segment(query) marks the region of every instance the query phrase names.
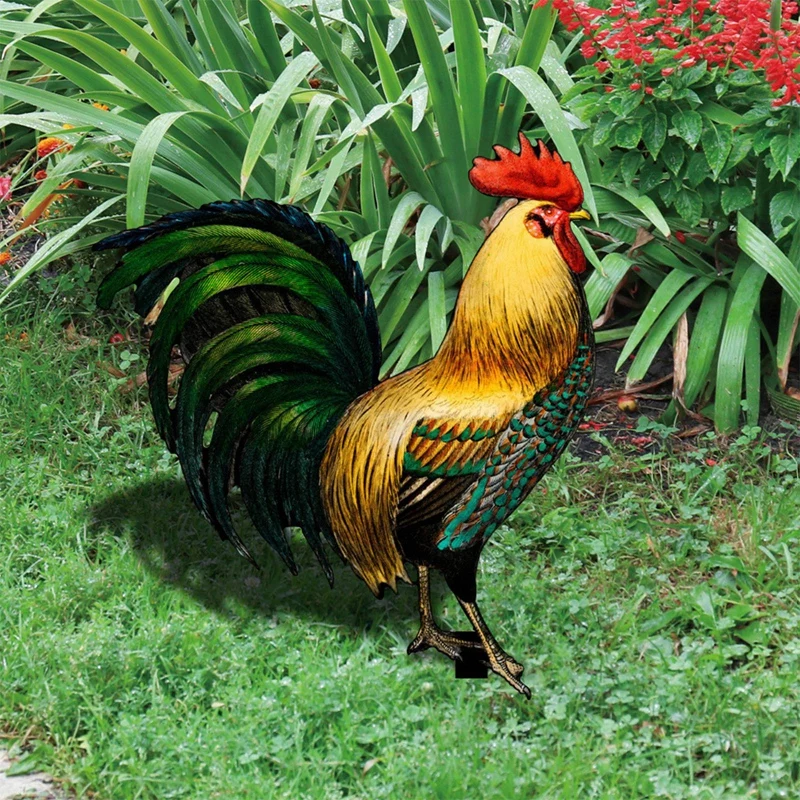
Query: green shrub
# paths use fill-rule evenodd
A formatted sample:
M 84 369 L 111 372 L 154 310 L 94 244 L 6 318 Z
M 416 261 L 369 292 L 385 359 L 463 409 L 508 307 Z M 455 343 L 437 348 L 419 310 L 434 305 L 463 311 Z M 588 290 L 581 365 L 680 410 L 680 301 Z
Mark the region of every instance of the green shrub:
M 652 295 L 620 356 L 619 366 L 639 346 L 628 381 L 641 380 L 655 350 L 650 344 L 684 325 L 688 315 L 693 319 L 687 347 L 680 347 L 687 380 L 679 389 L 669 415 L 698 403 L 712 417 L 720 431 L 738 428 L 743 390 L 748 423 L 756 423 L 761 405 L 761 376 L 772 390 L 785 389 L 789 359 L 797 347 L 798 302 L 800 298 L 800 230 L 796 225 L 800 210 L 800 144 L 798 106 L 791 102 L 795 85 L 788 76 L 781 82 L 769 66 L 771 42 L 762 36 L 745 48 L 744 37 L 754 29 L 769 31 L 786 40 L 781 46 L 796 49 L 798 23 L 788 16 L 781 23 L 779 3 L 749 4 L 749 15 L 757 4 L 764 16 L 738 28 L 734 16 L 745 11 L 711 7 L 695 12 L 675 2 L 656 4 L 655 0 L 638 5 L 635 17 L 621 2 L 606 2 L 601 17 L 571 2 L 558 3 L 568 24 L 578 19 L 586 36 L 582 48 L 593 62 L 581 67 L 576 56 L 571 63 L 578 82 L 560 99 L 586 126 L 579 139 L 585 154 L 591 152 L 593 177 L 617 192 L 635 192 L 659 209 L 677 240 L 668 243 L 670 253 L 638 251 L 651 273 Z M 622 28 L 609 20 L 635 25 L 636 40 L 625 43 Z M 753 67 L 764 62 L 770 74 Z M 776 280 L 782 297 L 775 299 L 775 284 Z

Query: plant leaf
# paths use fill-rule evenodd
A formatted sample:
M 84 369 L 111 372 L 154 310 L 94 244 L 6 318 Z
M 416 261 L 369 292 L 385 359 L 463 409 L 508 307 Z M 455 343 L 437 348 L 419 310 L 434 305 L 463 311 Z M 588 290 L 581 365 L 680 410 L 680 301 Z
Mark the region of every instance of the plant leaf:
M 419 193 L 411 191 L 402 196 L 394 212 L 387 231 L 382 258 L 382 267 L 385 268 L 390 255 L 406 224 L 411 216 L 425 200 Z
M 428 279 L 428 306 L 432 354 L 437 352 L 446 333 L 447 327 L 447 316 L 445 298 L 444 272 L 440 271 L 429 272 Z
M 297 87 L 319 63 L 315 55 L 305 50 L 291 61 L 267 93 L 256 98 L 251 105 L 251 110 L 259 105 L 261 106 L 248 142 L 242 164 L 239 190 L 243 197 L 251 175 L 282 110 L 292 93 Z
M 672 122 L 681 137 L 693 150 L 700 140 L 703 129 L 703 120 L 701 115 L 697 111 L 689 110 L 685 110 L 675 113 L 672 117 Z
M 760 298 L 761 289 L 768 273 L 756 263 L 747 259 L 748 263 L 733 296 L 721 340 L 717 369 L 714 411 L 715 426 L 719 432 L 726 433 L 735 430 L 739 425 L 744 363 L 750 327 Z
M 654 160 L 657 157 L 666 140 L 667 128 L 667 119 L 665 114 L 657 111 L 648 115 L 644 120 L 642 124 L 642 139 Z
M 800 306 L 800 276 L 797 269 L 773 242 L 756 226 L 740 213 L 737 220 L 737 240 L 740 248 L 777 281 L 792 297 L 795 302 Z
M 440 210 L 434 206 L 428 204 L 422 211 L 416 225 L 414 237 L 416 249 L 416 258 L 418 266 L 420 270 L 424 269 L 424 263 L 429 241 L 437 222 L 444 216 Z
M 127 214 L 127 228 L 136 228 L 143 224 L 151 175 L 151 170 L 156 152 L 169 127 L 179 118 L 188 112 L 170 112 L 156 117 L 146 125 L 134 147 L 131 158 L 128 177 L 126 214 Z
M 655 291 L 647 306 L 641 315 L 631 335 L 622 351 L 614 369 L 619 370 L 639 343 L 654 324 L 666 306 L 678 293 L 685 283 L 693 277 L 692 273 L 674 269 L 667 276 Z

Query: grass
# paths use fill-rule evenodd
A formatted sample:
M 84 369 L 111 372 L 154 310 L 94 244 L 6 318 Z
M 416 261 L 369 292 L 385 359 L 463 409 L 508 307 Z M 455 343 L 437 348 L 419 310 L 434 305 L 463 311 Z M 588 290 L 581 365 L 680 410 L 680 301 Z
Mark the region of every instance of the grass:
M 796 796 L 800 788 L 800 491 L 797 456 L 787 451 L 788 430 L 769 441 L 755 428 L 725 443 L 710 437 L 680 451 L 667 440 L 661 453 L 645 455 L 616 447 L 594 464 L 568 456 L 486 550 L 479 580 L 483 609 L 500 642 L 524 664 L 533 699 L 527 703 L 499 680 L 455 681 L 452 664 L 437 654 L 407 657 L 404 648 L 416 632 L 415 590 L 407 586 L 379 601 L 343 566 L 332 592 L 299 540 L 295 548 L 305 567 L 295 580 L 255 543 L 263 570 L 255 571 L 215 534 L 192 507 L 176 466 L 154 434 L 144 389 L 122 392 L 125 381 L 99 366 L 111 364 L 132 375 L 141 369 L 137 347 L 106 344 L 118 324 L 62 298 L 76 289 L 45 278 L 44 285 L 18 293 L 3 313 L 0 425 L 0 721 L 12 741 L 37 741 L 23 763 L 49 769 L 80 795 L 117 800 L 137 798 L 560 798 L 764 798 Z M 439 615 L 448 626 L 465 627 L 454 603 L 437 583 Z M 65 320 L 75 319 L 80 336 L 65 336 Z

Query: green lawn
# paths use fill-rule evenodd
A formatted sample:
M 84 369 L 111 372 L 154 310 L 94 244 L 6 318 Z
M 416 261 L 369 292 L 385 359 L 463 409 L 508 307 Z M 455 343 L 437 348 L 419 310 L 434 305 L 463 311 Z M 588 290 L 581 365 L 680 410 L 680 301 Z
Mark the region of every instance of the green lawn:
M 647 455 L 619 448 L 592 464 L 568 456 L 486 550 L 479 582 L 484 611 L 500 642 L 525 665 L 533 700 L 514 695 L 501 680 L 455 681 L 452 663 L 435 653 L 408 658 L 404 648 L 416 632 L 416 591 L 408 586 L 378 602 L 347 568 L 338 568 L 333 592 L 299 539 L 295 546 L 304 568 L 295 580 L 256 542 L 262 572 L 254 570 L 217 536 L 193 508 L 176 466 L 154 433 L 144 389 L 129 392 L 97 362 L 115 364 L 131 375 L 142 369 L 107 342 L 113 323 L 83 311 L 77 329 L 98 341 L 68 339 L 61 328 L 66 309 L 30 288 L 3 311 L 0 424 L 0 726 L 40 741 L 28 763 L 49 769 L 82 795 L 94 792 L 99 800 L 138 798 L 365 798 L 796 798 L 800 792 L 800 497 L 797 458 L 787 451 L 791 430 L 767 439 L 753 430 L 724 444 L 710 437 L 691 447 L 667 440 L 663 454 Z M 438 583 L 439 613 L 448 625 L 466 626 Z

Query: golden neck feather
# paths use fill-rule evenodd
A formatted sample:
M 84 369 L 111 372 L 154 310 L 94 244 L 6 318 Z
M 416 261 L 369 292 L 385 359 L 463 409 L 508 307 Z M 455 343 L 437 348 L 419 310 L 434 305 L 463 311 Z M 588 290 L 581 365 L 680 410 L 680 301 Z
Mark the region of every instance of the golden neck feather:
M 476 256 L 462 285 L 450 329 L 431 365 L 431 379 L 438 375 L 444 383 L 455 382 L 500 391 L 535 391 L 549 383 L 566 368 L 574 354 L 580 327 L 582 297 L 553 238 L 534 238 L 523 224 L 527 213 L 541 203 L 525 200 L 510 210 L 485 242 Z

